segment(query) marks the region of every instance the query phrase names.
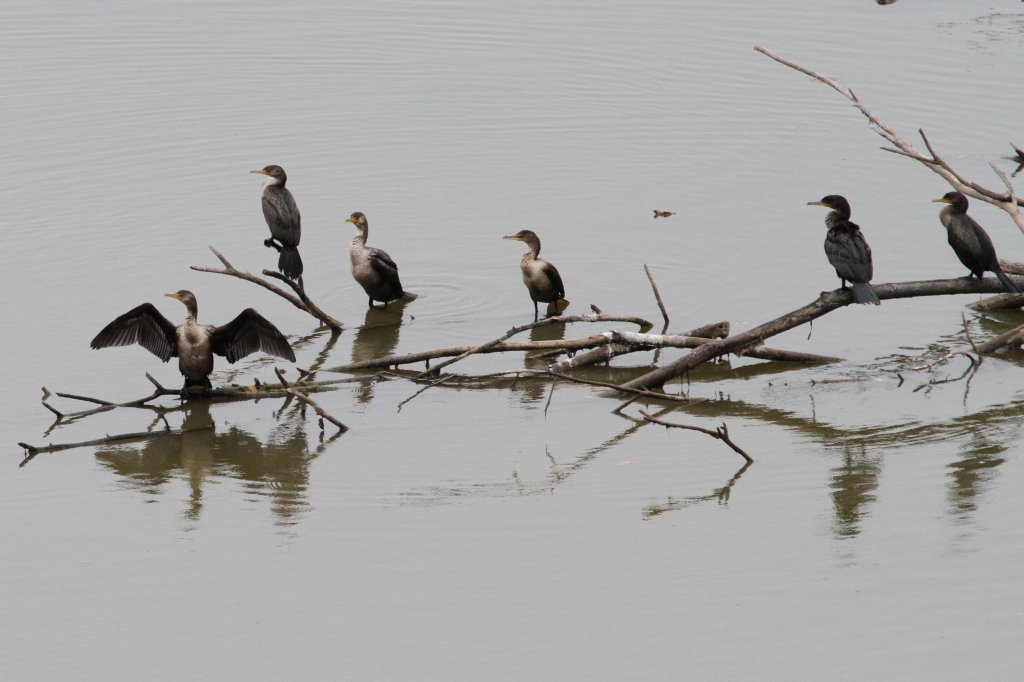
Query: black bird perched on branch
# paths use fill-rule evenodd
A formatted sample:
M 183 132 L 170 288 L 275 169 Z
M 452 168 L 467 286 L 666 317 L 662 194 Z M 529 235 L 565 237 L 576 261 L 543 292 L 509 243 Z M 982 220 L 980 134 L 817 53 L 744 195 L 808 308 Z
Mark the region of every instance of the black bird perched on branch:
M 186 289 L 166 295 L 182 302 L 188 311 L 185 321 L 177 327 L 159 312 L 152 303 L 144 303 L 113 320 L 91 341 L 91 347 L 95 349 L 138 343 L 166 363 L 171 357 L 179 357 L 179 369 L 185 378 L 181 397 L 187 397 L 191 394 L 190 387 L 197 387 L 201 393 L 212 388 L 208 375 L 213 371 L 214 354 L 225 356 L 230 364 L 258 350 L 294 363 L 295 355 L 287 340 L 277 328 L 252 308 L 245 309 L 232 321 L 222 326 L 200 325 L 197 321 L 197 304 L 195 296 Z
M 533 301 L 535 309 L 535 321 L 539 315 L 537 302 L 554 303 L 564 298 L 565 292 L 563 283 L 559 273 L 555 266 L 549 262 L 538 257 L 542 246 L 538 237 L 532 230 L 521 230 L 514 235 L 504 236 L 504 239 L 520 241 L 526 243 L 529 249 L 522 257 L 521 262 L 522 277 Z
M 373 300 L 383 301 L 385 308 L 388 302 L 399 299 L 405 294 L 398 273 L 398 267 L 391 257 L 382 250 L 366 246 L 368 234 L 368 220 L 362 212 L 355 212 L 345 221 L 355 225 L 358 231 L 357 235 L 352 239 L 350 247 L 350 257 L 351 271 L 354 278 L 362 287 L 369 298 L 369 307 L 374 307 Z
M 858 225 L 850 221 L 851 209 L 847 200 L 839 195 L 827 195 L 819 201 L 808 202 L 808 205 L 824 206 L 832 210 L 824 219 L 828 230 L 824 245 L 825 252 L 841 281 L 842 288 L 846 289 L 846 281 L 851 283 L 854 303 L 863 304 L 879 304 L 880 300 L 869 283 L 873 275 L 873 268 L 871 251 L 862 234 Z
M 948 242 L 960 260 L 971 272 L 965 279 L 975 276 L 982 280 L 984 271 L 992 271 L 1007 290 L 1013 293 L 1020 293 L 1020 289 L 1001 269 L 990 237 L 980 225 L 966 213 L 969 203 L 967 197 L 959 192 L 953 191 L 932 202 L 947 204 L 941 210 L 939 216 L 940 221 L 947 231 Z
M 287 176 L 282 167 L 275 165 L 269 165 L 264 168 L 250 171 L 251 173 L 269 176 L 262 186 L 262 209 L 272 236 L 264 241 L 265 246 L 275 248 L 279 253 L 278 270 L 291 279 L 298 280 L 303 273 L 303 264 L 297 249 L 301 235 L 301 217 L 295 201 L 290 191 L 286 188 Z

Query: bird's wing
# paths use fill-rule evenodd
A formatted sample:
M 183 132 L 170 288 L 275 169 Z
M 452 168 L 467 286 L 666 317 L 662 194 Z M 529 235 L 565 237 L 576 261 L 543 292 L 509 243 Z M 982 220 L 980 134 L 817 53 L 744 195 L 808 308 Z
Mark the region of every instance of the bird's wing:
M 558 298 L 563 298 L 565 294 L 564 286 L 559 273 L 554 265 L 544 260 L 541 266 L 541 270 L 548 279 L 557 292 Z
M 826 242 L 826 251 L 831 262 L 840 276 L 853 282 L 869 282 L 873 275 L 873 266 L 870 248 L 857 226 L 851 223 L 852 229 L 842 229 L 833 231 Z
M 993 262 L 997 263 L 994 246 L 987 232 L 972 218 L 966 214 L 962 216 L 970 227 L 978 242 L 983 259 L 987 261 L 993 261 L 982 263 L 986 267 L 990 267 Z
M 293 351 L 287 340 L 277 328 L 252 308 L 247 308 L 227 324 L 211 329 L 212 352 L 227 358 L 228 362 L 232 363 L 252 353 L 259 351 L 293 362 L 295 358 Z
M 152 303 L 144 303 L 118 317 L 101 330 L 89 345 L 95 349 L 117 346 L 123 346 L 137 343 L 165 362 L 177 355 L 176 338 L 176 326 L 160 313 Z
M 398 266 L 388 254 L 380 249 L 370 248 L 369 251 L 371 266 L 381 274 L 381 276 L 389 281 L 393 280 L 398 282 Z
M 300 214 L 291 192 L 285 188 L 278 188 L 270 187 L 262 194 L 262 206 L 265 218 L 272 234 L 279 239 L 283 236 L 293 242 L 288 246 L 297 246 L 301 221 Z

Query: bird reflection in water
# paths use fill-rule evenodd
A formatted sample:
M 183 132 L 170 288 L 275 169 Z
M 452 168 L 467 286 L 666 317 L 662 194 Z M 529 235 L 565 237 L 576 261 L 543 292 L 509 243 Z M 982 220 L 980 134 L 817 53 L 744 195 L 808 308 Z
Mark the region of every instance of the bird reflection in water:
M 961 522 L 969 522 L 977 510 L 978 497 L 991 483 L 995 477 L 995 470 L 1007 460 L 1001 456 L 1006 450 L 1006 444 L 994 443 L 982 429 L 972 429 L 968 440 L 961 445 L 960 459 L 948 465 L 950 478 L 947 496 L 950 506 L 950 514 Z
M 367 309 L 363 325 L 358 328 L 353 339 L 351 357 L 352 363 L 373 360 L 394 353 L 398 345 L 400 328 L 403 321 L 404 311 L 411 299 L 403 298 L 392 301 L 386 308 L 372 307 Z M 377 380 L 373 374 L 357 384 L 356 400 L 361 404 L 368 404 L 374 398 L 374 386 Z
M 521 377 L 512 385 L 512 390 L 519 398 L 522 404 L 534 403 L 546 397 L 551 389 L 550 381 L 528 377 Z M 529 340 L 533 342 L 544 341 L 560 341 L 565 339 L 566 329 L 566 323 L 555 323 L 535 327 L 530 330 Z M 544 369 L 555 360 L 548 350 L 537 350 L 524 353 L 524 367 L 531 370 Z
M 829 482 L 834 508 L 835 532 L 839 539 L 853 537 L 859 534 L 861 521 L 868 513 L 867 507 L 876 500 L 874 492 L 878 487 L 882 467 L 880 457 L 870 456 L 864 446 L 843 446 L 842 464 L 833 469 Z
M 225 478 L 244 481 L 245 492 L 268 497 L 277 523 L 281 525 L 293 525 L 308 508 L 307 493 L 310 463 L 320 454 L 322 447 L 310 452 L 302 418 L 288 420 L 278 426 L 265 443 L 241 428 L 230 426 L 225 430 L 217 430 L 210 412 L 211 401 L 192 401 L 183 407 L 182 435 L 153 439 L 141 447 L 109 447 L 96 449 L 96 457 L 100 464 L 117 475 L 122 486 L 153 497 L 167 493 L 165 487 L 173 481 L 187 480 L 191 492 L 183 516 L 196 523 L 202 514 L 204 485 Z

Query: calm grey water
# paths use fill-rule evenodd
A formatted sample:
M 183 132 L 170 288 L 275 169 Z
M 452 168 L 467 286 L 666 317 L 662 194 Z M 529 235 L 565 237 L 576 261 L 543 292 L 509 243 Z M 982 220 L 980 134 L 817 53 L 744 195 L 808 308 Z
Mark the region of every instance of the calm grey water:
M 964 369 L 963 357 L 932 372 L 913 372 L 944 349 L 963 350 L 963 298 L 907 301 L 843 310 L 774 340 L 775 346 L 844 356 L 841 365 L 789 372 L 744 361 L 696 373 L 681 389 L 704 401 L 664 417 L 710 427 L 723 421 L 758 461 L 743 471 L 735 454 L 702 435 L 636 425 L 585 386 L 548 386 L 524 381 L 487 390 L 432 389 L 396 411 L 417 387 L 404 381 L 356 382 L 317 399 L 353 429 L 337 440 L 322 440 L 314 420 L 279 400 L 190 406 L 167 415 L 172 427 L 209 427 L 178 438 L 41 455 L 20 469 L 17 442 L 70 442 L 159 427 L 150 412 L 122 410 L 56 428 L 38 402 L 41 386 L 122 401 L 149 393 L 145 371 L 174 387 L 180 376 L 140 348 L 91 351 L 87 342 L 111 318 L 147 299 L 176 320 L 184 310 L 161 294 L 183 287 L 197 292 L 202 320 L 219 323 L 254 305 L 295 340 L 300 367 L 491 339 L 532 316 L 517 268 L 522 246 L 499 239 L 524 227 L 535 229 L 566 281 L 571 308 L 659 317 L 641 266 L 650 264 L 678 330 L 727 318 L 740 330 L 802 305 L 837 282 L 821 251 L 823 210 L 804 206 L 830 192 L 847 195 L 875 253 L 876 282 L 961 275 L 930 202 L 949 188 L 924 168 L 884 152 L 860 115 L 831 90 L 752 51 L 759 43 L 844 82 L 908 139 L 921 126 L 963 174 L 996 188 L 988 163 L 1023 141 L 1024 92 L 1015 78 L 1024 45 L 1024 13 L 1019 2 L 784 2 L 453 2 L 7 3 L 0 28 L 2 168 L 5 395 L 0 418 L 10 460 L 0 471 L 0 634 L 2 679 L 1010 679 L 1018 676 L 1023 604 L 1021 358 L 989 359 L 971 381 L 915 388 Z M 302 313 L 250 284 L 188 269 L 216 263 L 208 244 L 252 272 L 271 265 L 252 167 L 284 165 L 303 215 L 307 288 L 347 329 L 333 345 Z M 371 243 L 392 253 L 417 301 L 382 314 L 366 312 L 364 296 L 348 275 L 349 212 L 369 215 Z M 1024 260 L 1022 237 L 999 210 L 974 207 L 1005 258 Z M 260 357 L 217 370 L 216 382 L 271 380 L 273 362 Z M 510 354 L 469 359 L 461 371 L 483 374 L 537 364 Z M 973 334 L 985 338 L 1023 321 L 1020 315 L 967 315 Z M 644 354 L 592 374 L 620 380 L 653 360 Z M 595 330 L 555 330 L 569 339 Z M 679 213 L 654 222 L 654 208 Z

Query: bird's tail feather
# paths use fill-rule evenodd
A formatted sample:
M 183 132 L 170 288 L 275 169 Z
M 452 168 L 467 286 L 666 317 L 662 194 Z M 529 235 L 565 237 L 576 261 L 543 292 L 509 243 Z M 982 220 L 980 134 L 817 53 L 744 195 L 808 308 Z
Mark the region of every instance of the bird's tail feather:
M 880 304 L 880 300 L 874 290 L 870 283 L 864 282 L 854 282 L 852 285 L 852 291 L 854 302 L 860 304 L 872 304 L 876 305 Z
M 1007 291 L 1014 293 L 1021 293 L 1020 289 L 1001 269 L 994 271 L 997 277 Z
M 303 269 L 303 264 L 299 253 L 295 247 L 285 247 L 280 251 L 278 268 L 283 274 L 292 279 L 296 279 L 302 275 Z

